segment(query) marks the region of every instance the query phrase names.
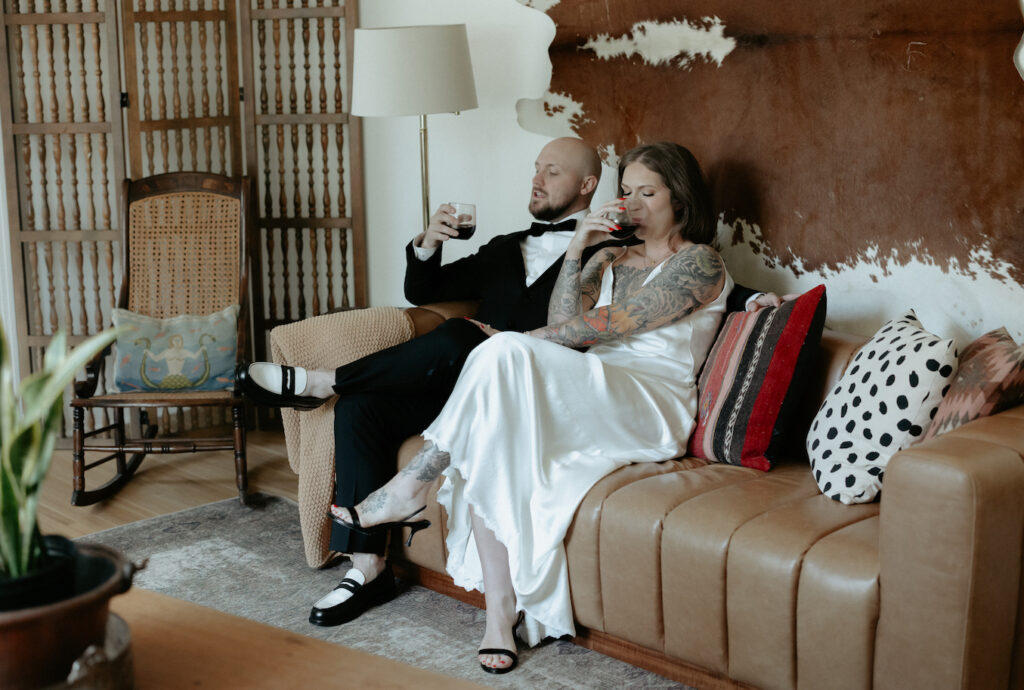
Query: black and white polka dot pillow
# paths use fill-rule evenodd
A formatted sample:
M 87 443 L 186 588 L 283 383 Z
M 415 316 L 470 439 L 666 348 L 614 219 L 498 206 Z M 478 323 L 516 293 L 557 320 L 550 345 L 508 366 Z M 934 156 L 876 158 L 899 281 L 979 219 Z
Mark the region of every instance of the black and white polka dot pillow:
M 845 504 L 871 502 L 880 491 L 886 465 L 894 453 L 918 440 L 931 421 L 957 370 L 957 349 L 953 340 L 944 340 L 924 330 L 912 310 L 903 316 L 888 323 L 861 348 L 834 389 L 828 394 L 812 423 L 806 445 L 814 478 L 823 493 Z

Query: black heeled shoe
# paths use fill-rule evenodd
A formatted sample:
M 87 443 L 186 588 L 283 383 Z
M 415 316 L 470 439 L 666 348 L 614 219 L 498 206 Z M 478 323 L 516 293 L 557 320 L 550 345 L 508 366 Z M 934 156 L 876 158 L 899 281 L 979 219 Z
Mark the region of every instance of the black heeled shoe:
M 384 532 L 394 527 L 409 527 L 411 531 L 405 545 L 410 548 L 415 533 L 430 526 L 430 521 L 426 519 L 415 521 L 408 520 L 425 509 L 425 505 L 418 509 L 401 520 L 382 523 L 370 526 L 361 526 L 357 512 L 353 507 L 332 505 L 332 508 L 341 508 L 347 511 L 353 522 L 347 522 L 338 517 L 329 508 L 328 517 L 337 524 L 365 535 L 370 535 Z
M 281 408 L 310 409 L 315 409 L 326 403 L 327 399 L 313 396 L 304 396 L 295 394 L 295 367 L 264 362 L 244 363 L 237 366 L 235 372 L 235 380 L 245 395 L 261 406 Z M 280 366 L 282 377 L 281 393 L 276 393 L 266 388 L 255 380 L 250 372 L 250 368 L 259 364 Z
M 478 650 L 478 656 L 486 654 L 491 655 L 502 655 L 510 658 L 511 662 L 508 666 L 500 667 L 489 667 L 480 662 L 480 666 L 483 671 L 494 674 L 503 674 L 511 671 L 518 665 L 518 657 L 516 651 L 499 648 L 483 648 Z M 514 642 L 516 637 L 516 630 L 523 621 L 525 612 L 521 610 L 518 617 L 512 628 Z

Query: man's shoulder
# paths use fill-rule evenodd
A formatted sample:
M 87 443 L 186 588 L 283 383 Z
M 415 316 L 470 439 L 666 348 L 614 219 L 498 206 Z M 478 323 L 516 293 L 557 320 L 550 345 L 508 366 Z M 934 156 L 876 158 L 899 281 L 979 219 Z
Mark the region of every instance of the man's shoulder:
M 488 240 L 480 246 L 476 253 L 485 255 L 495 251 L 507 251 L 510 246 L 519 247 L 519 243 L 527 236 L 526 230 L 496 235 Z
M 488 244 L 508 242 L 522 240 L 527 234 L 527 230 L 522 230 L 496 235 L 488 241 Z

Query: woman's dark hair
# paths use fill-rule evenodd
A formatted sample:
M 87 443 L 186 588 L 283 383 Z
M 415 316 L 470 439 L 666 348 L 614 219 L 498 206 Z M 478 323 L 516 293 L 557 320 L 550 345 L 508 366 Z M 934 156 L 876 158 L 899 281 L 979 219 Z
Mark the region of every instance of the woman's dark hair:
M 635 147 L 624 154 L 618 165 L 619 194 L 622 194 L 621 182 L 624 169 L 632 163 L 639 163 L 650 170 L 659 174 L 668 188 L 675 213 L 675 220 L 681 223 L 680 236 L 695 243 L 713 245 L 716 239 L 717 227 L 713 205 L 708 187 L 698 162 L 689 150 L 678 144 L 668 141 Z

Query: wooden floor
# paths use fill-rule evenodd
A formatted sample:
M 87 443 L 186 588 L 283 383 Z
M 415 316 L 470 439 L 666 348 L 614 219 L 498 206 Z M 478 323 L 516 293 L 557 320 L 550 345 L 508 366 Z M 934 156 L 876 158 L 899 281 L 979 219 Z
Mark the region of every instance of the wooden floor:
M 153 455 L 146 458 L 133 479 L 117 494 L 107 501 L 84 507 L 71 506 L 72 482 L 71 451 L 57 449 L 41 495 L 39 514 L 41 531 L 45 534 L 58 534 L 72 538 L 123 524 L 237 496 L 232 452 L 228 451 L 171 455 Z M 298 479 L 288 465 L 282 432 L 251 431 L 247 437 L 247 454 L 249 492 L 259 491 L 297 499 Z M 104 465 L 86 474 L 87 488 L 94 488 L 106 481 Z

